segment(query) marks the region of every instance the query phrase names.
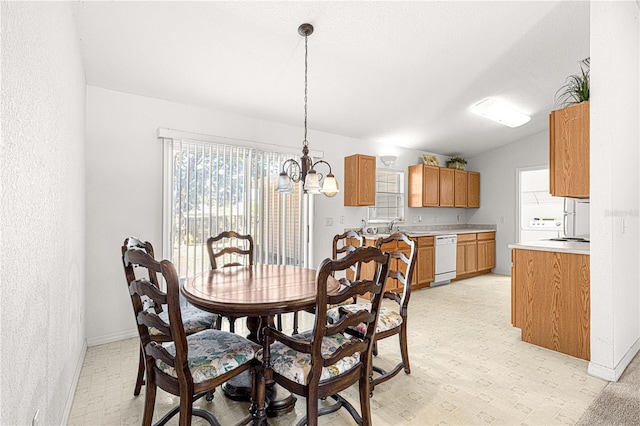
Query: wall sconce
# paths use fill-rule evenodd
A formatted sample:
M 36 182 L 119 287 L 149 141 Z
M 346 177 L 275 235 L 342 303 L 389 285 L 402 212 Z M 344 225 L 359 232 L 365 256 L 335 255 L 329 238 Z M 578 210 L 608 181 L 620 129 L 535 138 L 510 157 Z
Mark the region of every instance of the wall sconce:
M 381 156 L 380 159 L 385 166 L 388 167 L 392 166 L 395 162 L 397 158 L 397 156 L 385 155 L 387 156 Z

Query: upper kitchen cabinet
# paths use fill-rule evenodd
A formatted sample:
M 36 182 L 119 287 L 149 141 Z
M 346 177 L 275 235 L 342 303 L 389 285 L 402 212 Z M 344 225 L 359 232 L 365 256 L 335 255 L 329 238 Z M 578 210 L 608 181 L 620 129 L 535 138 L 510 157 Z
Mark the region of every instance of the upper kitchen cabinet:
M 424 165 L 414 165 L 409 167 L 408 172 L 408 182 L 409 188 L 408 207 L 439 207 L 439 173 L 440 167 Z
M 468 172 L 460 170 L 455 170 L 454 179 L 454 207 L 468 207 Z
M 578 198 L 589 198 L 589 183 L 590 109 L 589 102 L 588 101 L 550 112 L 549 121 L 550 149 L 549 154 L 550 176 L 550 193 L 555 196 Z
M 476 172 L 467 172 L 467 207 L 472 208 L 480 208 L 480 173 Z
M 376 178 L 376 157 L 360 154 L 356 154 L 344 158 L 344 206 L 375 206 Z
M 409 166 L 408 172 L 409 176 L 408 207 L 469 207 L 476 208 L 480 206 L 480 174 L 476 172 L 469 172 L 455 169 L 424 165 Z

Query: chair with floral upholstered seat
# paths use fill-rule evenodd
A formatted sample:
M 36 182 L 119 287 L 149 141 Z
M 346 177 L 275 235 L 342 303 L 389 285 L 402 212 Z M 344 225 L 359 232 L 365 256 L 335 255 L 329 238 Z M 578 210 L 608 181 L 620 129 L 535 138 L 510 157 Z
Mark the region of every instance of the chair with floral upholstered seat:
M 213 329 L 208 329 L 186 336 L 181 314 L 179 280 L 174 265 L 168 260 L 156 261 L 143 249 L 131 246 L 123 254 L 123 263 L 129 279 L 129 290 L 143 350 L 147 378 L 146 383 L 143 425 L 148 426 L 152 424 L 157 387 L 171 394 L 179 396 L 179 405 L 165 415 L 158 423 L 163 424 L 178 413 L 180 426 L 191 425 L 192 415 L 202 417 L 212 425 L 220 425 L 211 412 L 193 407 L 193 402 L 212 391 L 224 382 L 248 370 L 260 368 L 255 355 L 260 346 L 234 333 Z M 146 309 L 143 302 L 147 298 L 155 304 L 167 306 L 168 324 L 154 309 Z M 161 274 L 166 284 L 166 293 L 161 290 L 148 278 L 156 274 Z M 263 376 L 254 371 L 252 388 L 261 393 L 265 387 L 257 385 Z M 151 329 L 157 329 L 165 338 L 163 343 L 151 338 Z M 249 412 L 239 424 L 246 425 L 254 419 L 253 415 Z M 264 394 L 254 393 L 252 397 L 253 401 L 264 401 Z M 264 408 L 260 405 L 250 410 L 262 416 Z
M 213 328 L 219 323 L 219 315 L 201 310 L 191 305 L 188 305 L 181 308 L 181 317 L 187 336 L 203 330 Z M 154 250 L 151 242 L 143 242 L 137 238 L 133 237 L 126 238 L 122 247 L 122 256 L 129 249 L 137 248 L 146 252 L 149 256 L 154 257 Z M 166 305 L 160 305 L 148 299 L 143 301 L 146 309 L 152 309 L 164 322 L 169 322 L 167 307 Z M 142 348 L 140 348 L 139 365 L 136 383 L 134 390 L 134 395 L 139 395 L 141 388 L 144 383 L 144 378 L 145 368 L 144 357 Z M 156 341 L 161 342 L 167 341 L 167 336 L 164 336 L 161 331 L 156 328 L 152 327 L 149 330 L 150 338 Z M 125 266 L 125 275 L 127 279 L 127 285 L 135 279 L 135 274 L 133 269 Z M 156 288 L 160 288 L 157 276 L 153 271 L 149 271 L 148 279 Z M 209 400 L 213 398 L 212 394 L 207 397 Z
M 288 336 L 272 327 L 264 328 L 263 365 L 267 376 L 291 392 L 307 397 L 306 417 L 297 424 L 317 425 L 319 415 L 328 414 L 344 406 L 358 424 L 371 425 L 370 401 L 370 387 L 372 348 L 383 288 L 388 272 L 390 256 L 373 247 L 365 247 L 356 250 L 337 260 L 327 259 L 322 262 L 316 274 L 317 287 L 315 323 L 312 330 L 292 336 Z M 345 277 L 340 279 L 341 286 L 335 294 L 327 294 L 328 281 L 335 272 L 345 271 L 360 262 L 373 263 L 374 278 L 352 281 Z M 372 295 L 370 308 L 357 311 L 343 310 L 338 306 L 338 318 L 332 323 L 328 323 L 326 306 L 336 304 L 367 293 Z M 351 404 L 337 393 L 359 382 L 360 415 Z M 367 324 L 365 333 L 358 337 L 348 337 L 342 333 L 349 327 L 354 327 L 361 323 Z M 331 396 L 337 403 L 319 410 L 319 400 Z
M 403 368 L 406 374 L 410 374 L 410 369 L 407 338 L 408 306 L 411 293 L 411 286 L 416 254 L 415 242 L 402 233 L 396 233 L 385 238 L 379 238 L 375 244 L 379 248 L 388 243 L 394 243 L 393 245 L 401 248 L 389 252 L 392 258 L 388 278 L 397 280 L 401 284 L 400 291 L 384 291 L 384 298 L 392 301 L 397 304 L 396 310 L 385 306 L 381 306 L 376 330 L 374 345 L 379 340 L 398 335 L 399 341 L 401 361 L 391 370 L 387 371 L 374 365 L 373 370 L 380 374 L 372 381 L 372 389 L 395 376 Z M 360 324 L 355 327 L 351 327 L 345 332 L 355 336 L 363 336 L 366 331 L 366 324 Z M 344 306 L 342 308 L 356 311 L 369 308 L 370 303 L 364 302 Z M 330 308 L 327 314 L 330 318 L 337 319 L 339 315 L 338 308 Z M 374 346 L 374 355 L 376 351 Z M 408 254 L 404 253 L 408 250 Z

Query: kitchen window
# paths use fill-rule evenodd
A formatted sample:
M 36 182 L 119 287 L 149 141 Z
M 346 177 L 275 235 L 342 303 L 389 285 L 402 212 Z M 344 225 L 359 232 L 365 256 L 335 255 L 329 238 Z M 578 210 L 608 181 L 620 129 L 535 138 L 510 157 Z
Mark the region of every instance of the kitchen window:
M 377 223 L 389 222 L 393 220 L 400 220 L 404 218 L 404 172 L 395 170 L 381 169 L 376 171 L 376 204 L 372 207 L 368 207 L 368 222 Z

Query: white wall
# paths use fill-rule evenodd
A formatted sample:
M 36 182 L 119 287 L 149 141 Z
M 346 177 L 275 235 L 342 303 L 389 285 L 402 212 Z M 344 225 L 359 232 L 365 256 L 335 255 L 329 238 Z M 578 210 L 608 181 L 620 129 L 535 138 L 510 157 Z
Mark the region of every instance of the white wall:
M 119 251 L 125 237 L 134 235 L 152 242 L 158 253 L 162 253 L 162 143 L 156 139 L 156 128 L 165 128 L 294 147 L 294 151 L 301 151 L 302 128 L 233 115 L 222 112 L 87 86 L 87 243 L 87 330 L 88 346 L 137 335 L 126 288 Z M 344 156 L 359 153 L 375 155 L 393 154 L 399 157 L 393 168 L 406 171 L 408 165 L 420 163 L 422 151 L 408 150 L 320 132 L 309 131 L 310 150 L 324 151 L 324 159 L 332 165 L 333 171 L 342 186 L 344 181 Z M 330 254 L 332 237 L 347 227 L 359 227 L 361 218 L 366 218 L 366 207 L 344 207 L 342 192 L 333 198 L 316 196 L 314 257 L 311 261 L 316 265 Z M 419 215 L 422 219 L 421 224 L 441 224 L 456 223 L 458 214 L 464 224 L 466 209 L 446 209 L 406 208 L 406 224 L 412 224 Z M 325 226 L 327 216 L 333 219 L 333 226 Z M 339 222 L 344 215 L 344 224 Z
M 511 252 L 508 245 L 516 242 L 519 220 L 517 216 L 517 204 L 518 178 L 516 170 L 519 168 L 548 165 L 548 130 L 469 159 L 469 169 L 481 172 L 481 207 L 476 210 L 472 209 L 468 210 L 468 223 L 487 224 L 497 224 L 496 243 L 496 267 L 493 272 L 504 274 L 510 274 L 511 262 Z
M 637 2 L 591 2 L 591 9 L 591 188 L 591 352 L 590 373 L 611 380 L 616 380 L 640 347 L 640 296 L 639 281 L 640 231 L 638 217 L 640 206 L 639 188 L 640 177 L 638 173 L 640 132 L 639 126 L 640 108 L 640 40 L 639 7 Z
M 65 424 L 84 352 L 84 283 L 85 279 L 84 164 L 85 84 L 75 24 L 68 3 L 2 2 L 2 130 L 0 180 L 2 198 L 0 214 L 0 267 L 1 329 L 1 400 L 0 425 L 30 425 L 38 408 L 41 425 Z

